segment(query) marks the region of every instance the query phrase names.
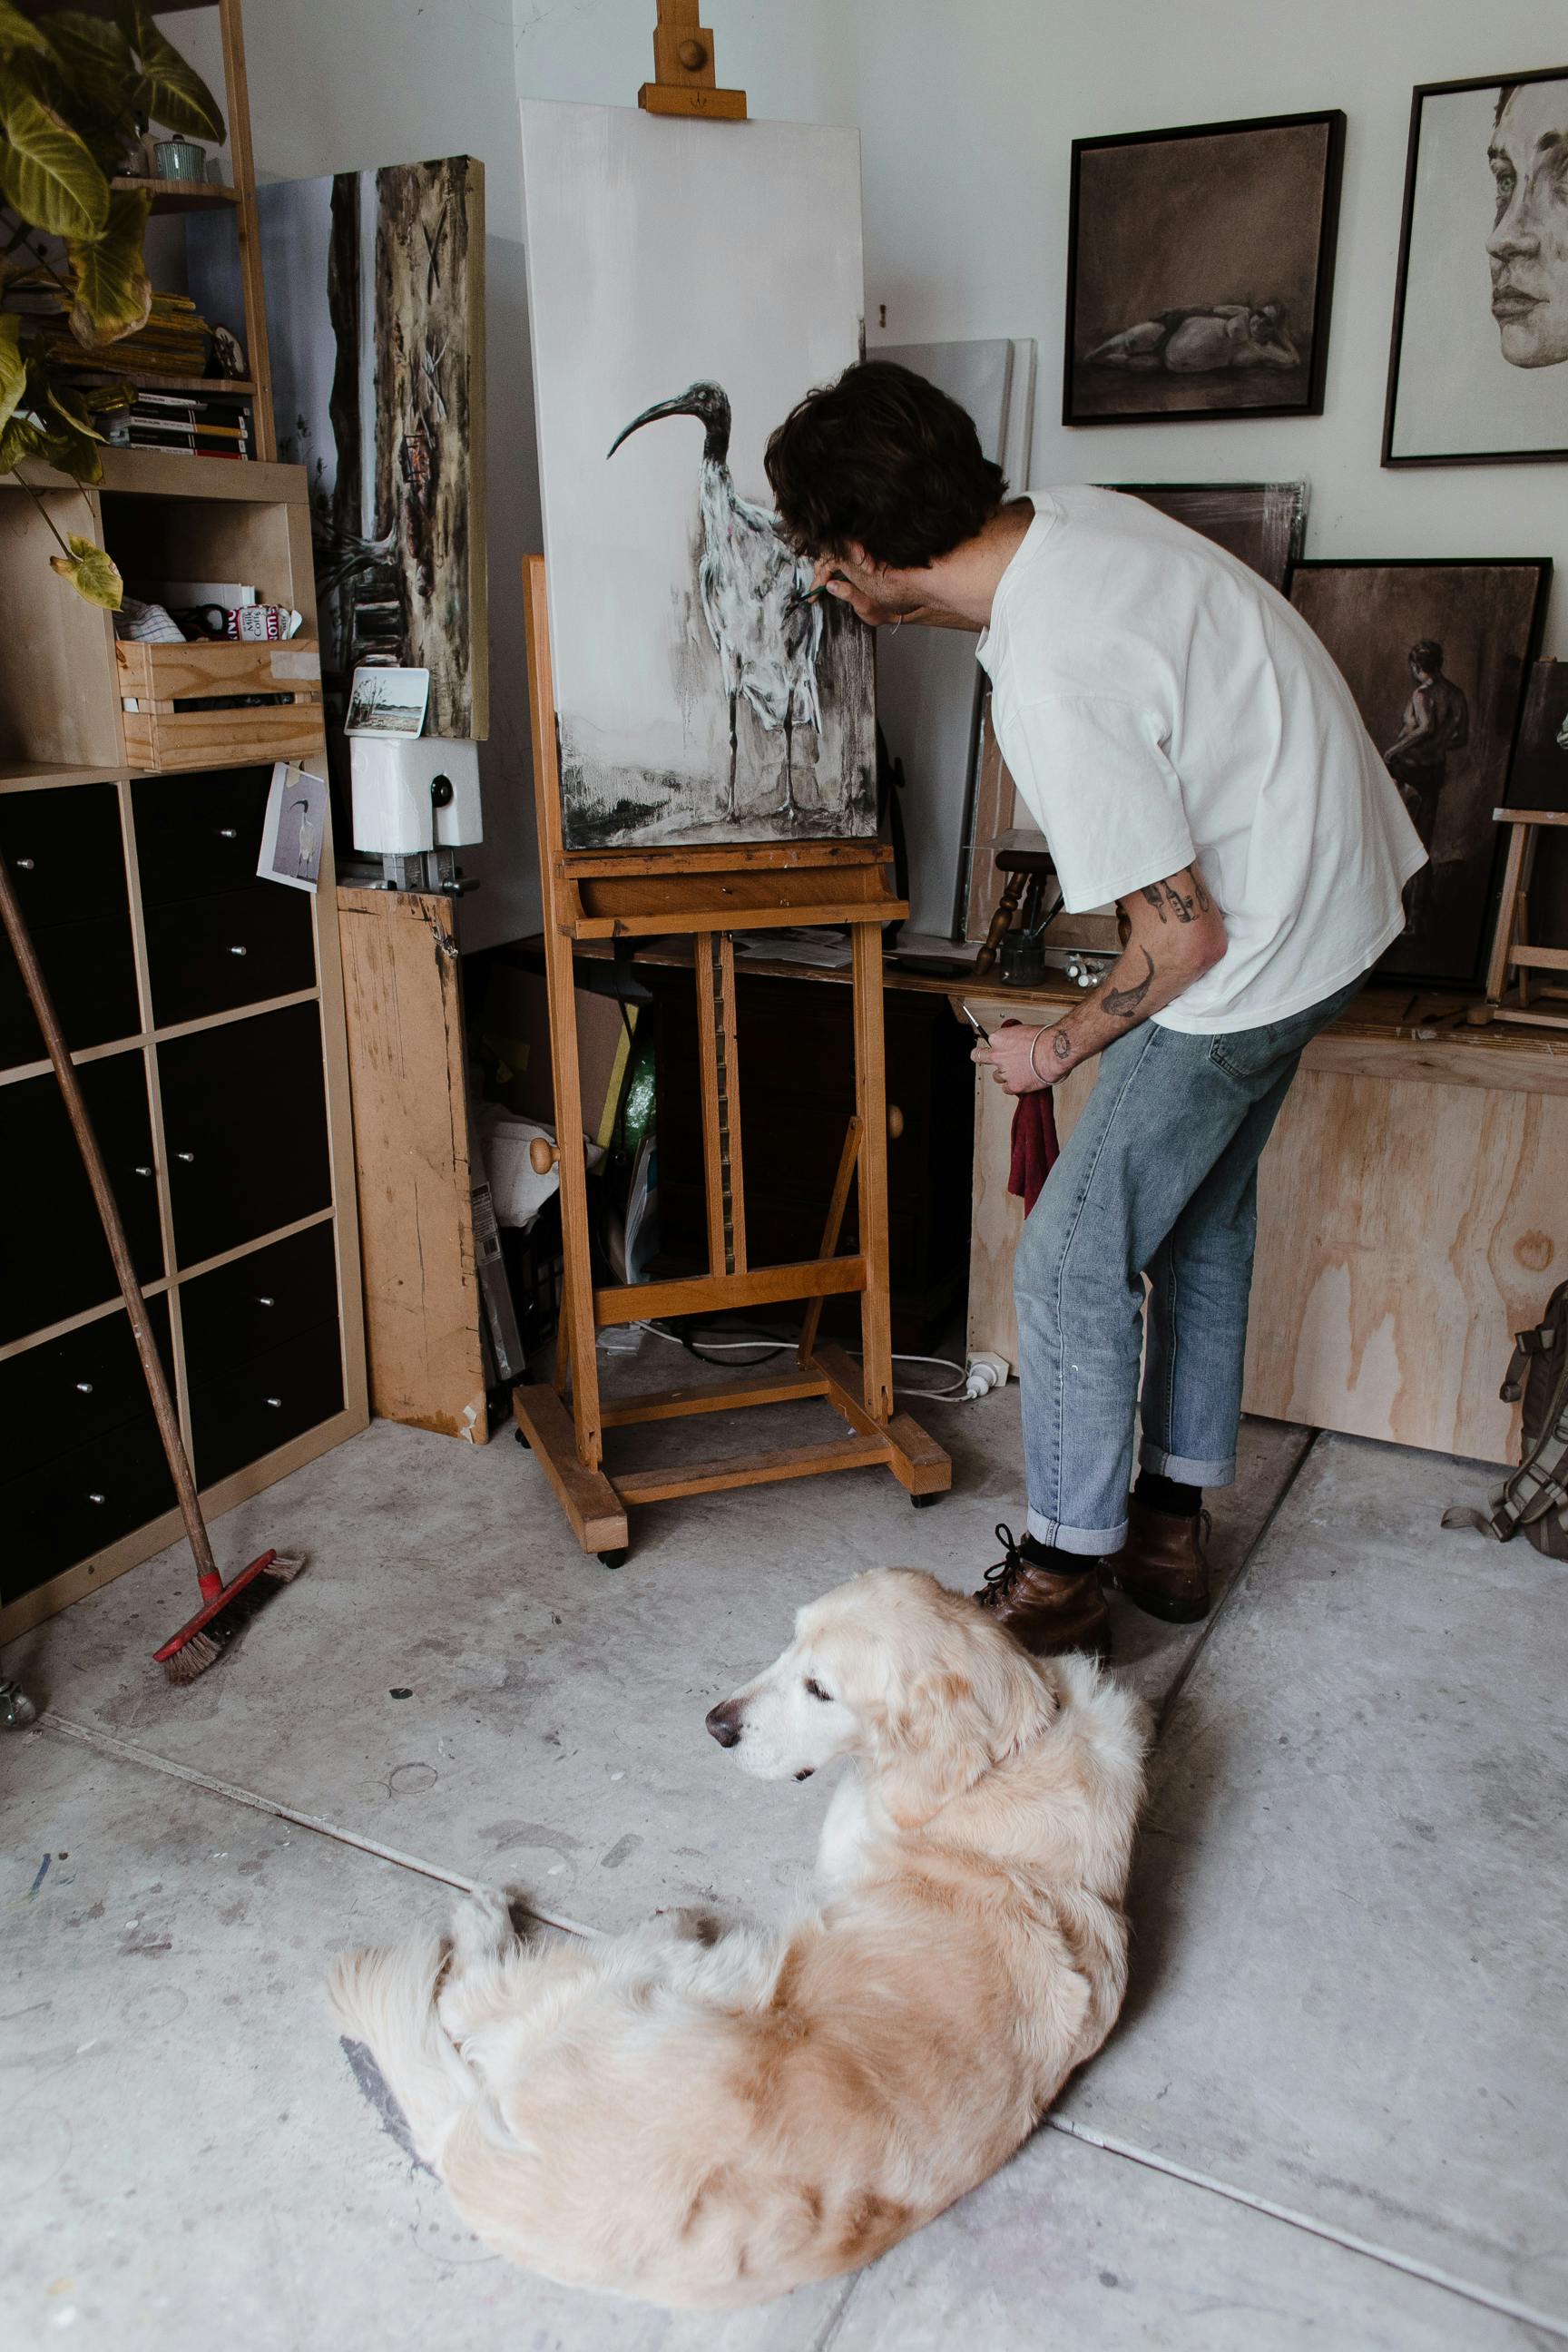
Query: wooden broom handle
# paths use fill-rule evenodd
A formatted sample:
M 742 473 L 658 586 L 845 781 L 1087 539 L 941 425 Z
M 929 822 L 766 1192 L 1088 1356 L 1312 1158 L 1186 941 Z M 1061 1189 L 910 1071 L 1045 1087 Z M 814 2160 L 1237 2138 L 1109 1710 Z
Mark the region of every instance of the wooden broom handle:
M 27 925 L 16 899 L 4 856 L 0 856 L 0 913 L 47 1049 L 93 1193 L 132 1328 L 204 1593 L 214 1598 L 209 1587 L 221 1587 L 173 1401 L 117 1206 L 79 1080 Z

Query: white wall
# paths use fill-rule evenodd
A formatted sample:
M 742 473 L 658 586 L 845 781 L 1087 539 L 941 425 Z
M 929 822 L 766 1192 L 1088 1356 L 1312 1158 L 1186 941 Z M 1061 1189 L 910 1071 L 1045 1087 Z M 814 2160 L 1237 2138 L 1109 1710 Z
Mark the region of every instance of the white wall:
M 1559 566 L 1545 649 L 1568 655 L 1568 467 L 1531 465 L 1384 470 L 1378 465 L 1411 89 L 1414 83 L 1568 63 L 1568 16 L 1554 0 L 1320 0 L 1298 8 L 1275 0 L 708 0 L 721 81 L 744 86 L 755 114 L 858 122 L 862 134 L 868 343 L 1032 335 L 1040 349 L 1033 480 L 1308 478 L 1312 488 L 1308 551 L 1352 556 L 1435 554 L 1553 555 Z M 1065 428 L 1058 425 L 1069 148 L 1073 137 L 1336 106 L 1349 118 L 1325 412 L 1321 418 Z M 653 0 L 516 0 L 519 87 L 527 94 L 630 103 L 649 68 Z
M 520 574 L 521 556 L 541 545 L 521 236 L 521 173 L 511 0 L 249 0 L 245 12 L 247 68 L 258 169 L 262 178 L 294 178 L 468 152 L 485 164 L 491 735 L 481 755 L 487 842 L 461 860 L 482 886 L 462 907 L 463 945 L 473 950 L 538 929 L 539 908 Z M 219 91 L 222 69 L 216 37 L 197 13 L 170 23 L 174 36 Z
M 1533 465 L 1383 470 L 1378 462 L 1411 85 L 1568 62 L 1568 21 L 1556 0 L 1323 0 L 1293 9 L 1275 0 L 707 0 L 721 82 L 745 87 L 753 114 L 858 124 L 862 133 L 868 342 L 1033 335 L 1040 350 L 1033 480 L 1296 478 L 1311 483 L 1308 548 L 1314 555 L 1552 555 L 1559 563 L 1545 649 L 1568 656 L 1568 467 Z M 486 887 L 465 908 L 465 935 L 477 944 L 532 927 L 531 836 L 516 558 L 538 541 L 521 249 L 516 95 L 630 104 L 651 70 L 654 0 L 248 0 L 247 26 L 258 165 L 279 177 L 469 151 L 486 162 L 489 215 L 490 551 L 496 739 L 487 767 Z M 1072 137 L 1334 106 L 1349 116 L 1325 415 L 1320 418 L 1065 429 L 1058 425 L 1069 141 Z M 196 16 L 177 27 L 196 56 Z

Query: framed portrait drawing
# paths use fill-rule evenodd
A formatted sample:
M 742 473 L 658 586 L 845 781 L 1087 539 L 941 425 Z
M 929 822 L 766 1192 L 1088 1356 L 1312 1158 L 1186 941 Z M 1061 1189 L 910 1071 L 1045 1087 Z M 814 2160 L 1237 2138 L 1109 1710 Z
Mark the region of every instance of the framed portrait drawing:
M 1289 599 L 1319 635 L 1341 670 L 1428 852 L 1429 862 L 1406 887 L 1406 928 L 1382 959 L 1378 971 L 1438 985 L 1475 985 L 1482 976 L 1498 878 L 1500 835 L 1492 813 L 1503 801 L 1552 571 L 1550 560 L 1416 559 L 1390 561 L 1308 561 L 1292 567 Z
M 1068 425 L 1155 419 L 1321 414 L 1345 117 L 1332 110 L 1075 141 L 1072 149 L 1063 422 Z
M 1568 449 L 1568 66 L 1521 74 L 1422 86 L 1414 90 L 1383 450 L 1384 466 L 1563 459 Z
M 1233 554 L 1277 589 L 1283 591 L 1290 565 L 1299 560 L 1302 551 L 1308 499 L 1308 484 L 1300 481 L 1274 483 L 1124 483 L 1102 485 L 1138 498 Z

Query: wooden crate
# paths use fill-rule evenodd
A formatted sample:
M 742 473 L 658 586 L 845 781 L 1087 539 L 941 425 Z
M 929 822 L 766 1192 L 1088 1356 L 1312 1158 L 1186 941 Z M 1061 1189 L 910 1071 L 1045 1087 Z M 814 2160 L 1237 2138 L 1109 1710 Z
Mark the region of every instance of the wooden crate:
M 304 757 L 319 752 L 324 744 L 318 644 L 298 639 L 285 643 L 116 644 L 115 652 L 126 761 L 131 767 L 163 771 L 221 764 L 244 759 Z M 232 707 L 234 697 L 279 696 L 277 702 Z

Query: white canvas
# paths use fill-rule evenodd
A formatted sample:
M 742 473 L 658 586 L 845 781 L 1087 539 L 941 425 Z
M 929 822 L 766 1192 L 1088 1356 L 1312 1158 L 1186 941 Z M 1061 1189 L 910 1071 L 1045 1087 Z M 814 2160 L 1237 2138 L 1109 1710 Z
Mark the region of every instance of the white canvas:
M 762 458 L 768 436 L 799 397 L 858 358 L 863 296 L 858 133 L 789 124 L 668 121 L 636 111 L 526 100 L 521 110 L 531 323 L 565 838 L 574 847 L 869 833 L 876 828 L 871 635 L 831 599 L 805 608 L 795 601 L 806 576 L 767 529 L 773 510 Z M 663 415 L 620 438 L 644 413 L 703 384 L 721 388 L 730 413 Z
M 1493 233 L 1497 200 L 1488 160 L 1500 89 L 1489 86 L 1427 97 L 1422 108 L 1391 453 L 1394 458 L 1558 451 L 1568 446 L 1568 361 L 1542 366 L 1510 363 L 1492 309 L 1492 281 L 1487 242 Z M 1561 100 L 1553 117 L 1568 136 L 1568 78 L 1539 87 L 1542 103 Z M 1553 266 L 1560 280 L 1565 265 L 1560 253 Z

